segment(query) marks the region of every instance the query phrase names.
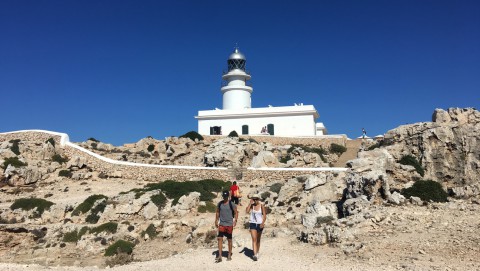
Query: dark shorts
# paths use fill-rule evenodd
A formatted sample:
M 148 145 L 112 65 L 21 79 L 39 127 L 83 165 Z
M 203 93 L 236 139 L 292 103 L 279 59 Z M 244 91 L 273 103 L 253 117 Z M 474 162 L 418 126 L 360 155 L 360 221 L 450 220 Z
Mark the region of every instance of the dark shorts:
M 264 229 L 259 226 L 262 224 L 250 223 L 249 228 L 251 230 L 256 230 L 256 231 L 261 233 L 263 230 Z
M 218 233 L 217 237 L 221 238 L 226 237 L 228 239 L 232 239 L 233 226 L 222 226 L 220 225 L 218 229 Z
M 233 204 L 234 202 L 237 206 L 239 203 L 239 198 L 237 197 L 233 197 L 232 195 L 232 199 L 231 197 Z

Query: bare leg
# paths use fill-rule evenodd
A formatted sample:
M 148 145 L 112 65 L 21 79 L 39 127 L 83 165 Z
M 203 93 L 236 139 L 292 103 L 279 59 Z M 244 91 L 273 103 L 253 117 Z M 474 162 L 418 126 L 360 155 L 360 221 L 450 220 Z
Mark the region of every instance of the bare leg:
M 257 235 L 257 255 L 259 252 L 260 248 L 260 244 L 262 233 L 263 232 L 258 232 Z
M 218 242 L 218 254 L 217 259 L 221 259 L 222 257 L 222 253 L 223 241 L 223 237 L 219 237 L 217 238 Z
M 256 255 L 257 253 L 257 231 L 255 230 L 250 230 L 252 239 L 252 246 L 253 254 Z
M 227 239 L 228 243 L 228 249 L 229 253 L 228 251 L 228 256 L 227 260 L 231 260 L 232 252 L 232 239 Z

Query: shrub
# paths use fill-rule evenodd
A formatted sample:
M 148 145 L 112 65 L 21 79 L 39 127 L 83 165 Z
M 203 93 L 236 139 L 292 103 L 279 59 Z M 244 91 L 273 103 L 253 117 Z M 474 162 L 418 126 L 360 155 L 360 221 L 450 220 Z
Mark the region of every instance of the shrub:
M 117 254 L 112 256 L 112 257 L 107 258 L 105 262 L 107 266 L 112 267 L 120 265 L 124 265 L 128 264 L 133 261 L 133 255 L 127 253 L 123 253 L 121 252 Z
M 305 152 L 309 152 L 318 154 L 323 162 L 327 162 L 326 158 L 323 156 L 328 153 L 321 147 L 317 148 L 318 147 L 311 147 L 299 144 L 292 144 L 290 148 L 287 151 L 288 155 L 289 154 L 296 148 L 300 148 L 304 150 Z
M 287 154 L 285 157 L 281 157 L 279 160 L 279 162 L 284 163 L 286 163 L 293 158 L 289 157 L 291 156 Z
M 220 192 L 227 188 L 231 186 L 231 182 L 226 182 L 221 180 L 211 179 L 204 179 L 206 180 L 184 182 L 180 182 L 172 180 L 168 180 L 163 182 L 157 183 L 148 184 L 142 189 L 136 189 L 130 190 L 136 193 L 137 198 L 144 194 L 146 191 L 160 190 L 169 198 L 173 199 L 172 205 L 175 205 L 179 198 L 184 195 L 187 195 L 192 192 L 199 192 L 201 195 L 199 200 L 205 201 L 209 201 L 213 200 L 216 196 L 211 192 Z
M 203 136 L 198 133 L 199 132 L 194 131 L 190 131 L 185 134 L 180 136 L 182 138 L 189 138 L 194 141 L 196 140 L 194 139 L 198 139 L 199 141 L 204 140 Z
M 17 199 L 10 207 L 11 210 L 20 209 L 25 210 L 29 210 L 37 208 L 37 212 L 38 211 L 40 215 L 43 214 L 44 210 L 49 209 L 54 203 L 43 199 L 35 198 L 20 198 L 22 199 Z
M 143 231 L 142 230 L 141 235 L 143 239 L 147 233 L 150 239 L 156 238 L 155 237 L 159 234 L 156 231 L 156 227 L 152 224 L 150 224 L 145 231 Z
M 131 254 L 133 251 L 134 244 L 130 242 L 122 240 L 118 240 L 113 244 L 109 246 L 106 250 L 104 255 L 107 256 L 111 256 L 115 255 L 119 253 L 124 253 Z
M 88 223 L 95 224 L 97 223 L 100 218 L 101 217 L 97 214 L 103 212 L 106 206 L 106 202 L 102 202 L 98 204 L 91 210 L 91 213 L 87 216 L 85 221 Z
M 115 222 L 107 222 L 91 229 L 89 233 L 96 234 L 103 232 L 107 232 L 112 233 L 112 234 L 117 232 L 118 224 Z
M 159 193 L 159 194 L 151 196 L 151 201 L 157 206 L 159 210 L 165 206 L 167 202 L 167 198 L 161 193 Z
M 155 149 L 155 145 L 151 144 L 147 147 L 147 151 L 150 152 L 151 152 Z
M 96 201 L 100 199 L 108 199 L 108 197 L 104 195 L 100 195 L 97 194 L 90 196 L 83 202 L 78 206 L 76 207 L 72 213 L 73 216 L 76 216 L 80 214 L 81 213 L 87 213 L 93 206 Z
M 16 140 L 12 140 L 8 141 L 13 144 L 12 145 L 10 148 L 11 151 L 17 155 L 20 155 L 19 147 L 18 143 L 21 141 L 18 139 L 14 139 Z
M 70 242 L 75 243 L 79 240 L 78 235 L 78 234 L 77 230 L 73 230 L 75 231 L 67 232 L 63 237 L 63 242 Z
M 92 137 L 88 138 L 87 141 L 89 141 L 100 142 L 100 141 Z
M 91 147 L 94 149 L 96 149 L 98 145 L 97 143 L 93 142 L 92 144 L 91 142 Z
M 421 165 L 415 157 L 411 155 L 406 155 L 402 157 L 399 162 L 400 164 L 413 166 L 419 174 L 423 177 L 424 175 L 424 170 Z
M 338 144 L 332 143 L 330 146 L 330 152 L 340 155 L 346 151 L 347 149 L 346 147 Z
M 215 213 L 216 211 L 217 206 L 213 203 L 209 201 L 207 201 L 205 206 L 199 206 L 198 208 L 198 212 L 203 213 L 207 213 L 207 212 L 211 213 Z
M 8 158 L 5 158 L 3 165 L 3 168 L 7 169 L 8 165 L 12 165 L 12 166 L 17 168 L 25 166 L 29 165 L 28 164 L 23 162 L 18 159 L 18 157 L 12 157 Z
M 270 198 L 271 193 L 268 191 L 264 192 L 259 196 L 263 199 L 261 200 L 266 200 L 269 196 Z
M 62 177 L 66 177 L 70 178 L 72 176 L 72 172 L 69 170 L 60 170 L 58 176 Z
M 271 184 L 270 191 L 274 192 L 278 194 L 280 192 L 282 185 L 281 183 L 274 183 L 272 186 Z
M 50 138 L 46 140 L 45 143 L 49 143 L 48 142 L 54 147 L 55 147 L 55 143 L 56 144 L 54 139 L 52 138 Z
M 382 145 L 378 142 L 368 147 L 367 150 L 369 151 L 380 147 Z
M 410 188 L 404 189 L 400 192 L 406 197 L 409 198 L 413 196 L 418 197 L 424 201 L 446 202 L 448 194 L 442 187 L 440 183 L 430 180 L 419 180 L 414 183 Z
M 230 132 L 228 136 L 229 137 L 237 137 L 238 139 L 238 133 L 234 130 Z
M 53 160 L 51 161 L 58 162 L 60 164 L 62 164 L 68 162 L 68 158 L 64 157 L 60 156 L 62 155 L 56 154 L 54 155 L 53 155 L 51 159 Z

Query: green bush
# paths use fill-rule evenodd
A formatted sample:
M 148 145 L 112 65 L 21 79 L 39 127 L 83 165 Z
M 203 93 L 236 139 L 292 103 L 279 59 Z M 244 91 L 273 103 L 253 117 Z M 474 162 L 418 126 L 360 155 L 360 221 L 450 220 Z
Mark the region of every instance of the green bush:
M 368 147 L 367 150 L 370 151 L 374 149 L 378 148 L 382 145 L 378 142 Z
M 55 162 L 59 162 L 57 163 L 62 164 L 68 162 L 68 158 L 64 157 L 60 156 L 62 155 L 56 154 L 52 156 L 51 160 Z
M 98 204 L 92 209 L 91 208 L 91 213 L 87 216 L 85 221 L 88 223 L 95 224 L 97 223 L 100 218 L 99 213 L 103 212 L 106 207 L 106 203 L 104 202 L 102 202 Z
M 147 148 L 148 153 L 149 152 L 151 152 L 155 149 L 155 145 L 154 144 L 150 144 Z
M 229 137 L 237 137 L 238 139 L 238 133 L 234 130 L 230 132 L 228 136 Z
M 14 139 L 16 140 L 12 140 L 8 141 L 13 144 L 12 145 L 10 148 L 11 151 L 17 155 L 20 155 L 19 146 L 19 144 L 20 140 L 18 139 Z
M 90 196 L 83 202 L 78 206 L 76 207 L 72 213 L 73 216 L 76 216 L 80 214 L 81 213 L 86 213 L 91 210 L 94 204 L 97 200 L 104 199 L 108 199 L 108 197 L 104 195 L 100 195 L 96 194 L 91 196 Z
M 69 170 L 60 170 L 58 176 L 63 177 L 68 177 L 68 178 L 72 177 L 72 172 Z
M 419 174 L 423 177 L 424 175 L 424 170 L 421 165 L 415 157 L 411 155 L 406 155 L 402 157 L 399 162 L 400 164 L 413 166 Z
M 92 137 L 88 138 L 87 141 L 89 141 L 100 142 L 100 141 Z
M 49 143 L 48 142 L 54 147 L 55 147 L 55 143 L 56 144 L 54 139 L 52 138 L 50 138 L 46 140 L 45 143 Z
M 216 197 L 212 192 L 220 192 L 230 187 L 231 186 L 231 182 L 213 179 L 207 179 L 198 181 L 181 182 L 172 180 L 168 180 L 158 183 L 154 183 L 148 184 L 143 188 L 130 190 L 129 192 L 134 192 L 137 199 L 147 191 L 161 190 L 165 196 L 173 200 L 172 204 L 175 205 L 179 198 L 184 195 L 187 195 L 192 192 L 199 192 L 201 195 L 199 200 L 206 201 L 210 201 Z
M 424 201 L 446 202 L 448 194 L 442 187 L 440 183 L 430 180 L 419 180 L 414 183 L 410 188 L 404 189 L 400 192 L 406 197 L 409 198 L 413 196 L 418 197 Z
M 330 152 L 340 155 L 346 151 L 347 149 L 346 147 L 338 144 L 332 143 L 330 146 Z
M 156 231 L 156 227 L 152 224 L 150 224 L 145 231 L 143 231 L 142 230 L 141 235 L 143 239 L 147 233 L 150 239 L 156 238 L 155 237 L 159 234 Z
M 190 131 L 185 134 L 180 136 L 180 138 L 189 138 L 194 141 L 196 140 L 194 139 L 198 139 L 199 141 L 204 140 L 203 136 L 198 133 L 199 132 L 194 131 Z
M 264 192 L 259 196 L 263 199 L 261 200 L 266 200 L 269 196 L 270 198 L 271 193 L 268 191 Z
M 157 206 L 159 210 L 165 206 L 167 202 L 167 198 L 161 193 L 159 193 L 159 194 L 151 196 L 151 201 Z
M 133 251 L 134 244 L 130 242 L 122 240 L 118 240 L 113 244 L 109 246 L 106 250 L 104 255 L 107 256 L 111 256 L 115 255 L 119 253 L 124 253 L 131 254 Z
M 78 235 L 78 234 L 77 230 L 73 230 L 75 231 L 67 232 L 63 237 L 63 242 L 70 242 L 75 243 L 79 240 Z
M 12 157 L 8 158 L 5 158 L 4 162 L 3 163 L 3 168 L 7 169 L 8 165 L 11 165 L 16 168 L 27 166 L 28 164 L 23 162 L 18 159 L 18 157 Z
M 115 222 L 107 222 L 91 229 L 90 228 L 90 233 L 95 234 L 97 234 L 103 232 L 107 232 L 112 233 L 112 234 L 117 232 L 118 224 Z
M 279 162 L 284 163 L 286 163 L 293 158 L 289 157 L 291 156 L 287 154 L 286 156 L 280 158 L 279 161 Z
M 205 206 L 199 206 L 198 208 L 198 212 L 203 213 L 215 213 L 217 208 L 215 204 L 209 201 L 207 201 Z
M 43 214 L 44 210 L 49 209 L 54 203 L 43 199 L 35 198 L 22 198 L 15 200 L 15 201 L 10 207 L 11 210 L 20 209 L 25 210 L 29 210 L 37 208 L 37 212 L 38 211 L 40 215 Z
M 271 184 L 270 191 L 274 192 L 278 194 L 280 192 L 282 185 L 281 183 L 274 183 L 272 186 Z

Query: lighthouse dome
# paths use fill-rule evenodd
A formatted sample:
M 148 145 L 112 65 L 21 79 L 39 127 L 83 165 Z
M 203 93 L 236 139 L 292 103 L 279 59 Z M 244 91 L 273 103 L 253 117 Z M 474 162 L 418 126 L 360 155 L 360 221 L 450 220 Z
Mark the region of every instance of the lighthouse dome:
M 246 60 L 245 56 L 237 49 L 239 48 L 235 48 L 235 51 L 229 56 L 229 60 Z

